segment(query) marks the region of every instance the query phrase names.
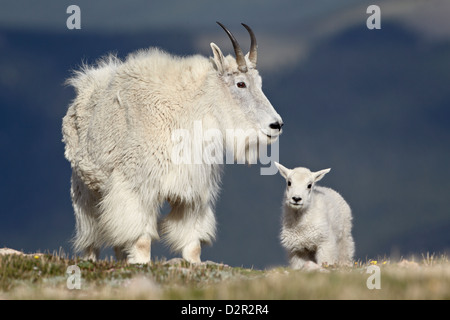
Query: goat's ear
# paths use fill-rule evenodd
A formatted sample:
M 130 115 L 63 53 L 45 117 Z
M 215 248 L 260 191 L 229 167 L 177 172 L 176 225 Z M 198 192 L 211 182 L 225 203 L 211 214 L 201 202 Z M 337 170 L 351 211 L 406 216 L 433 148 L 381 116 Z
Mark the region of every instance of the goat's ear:
M 256 69 L 256 64 L 253 63 L 249 58 L 250 52 L 248 52 L 245 56 L 246 63 L 248 67 Z
M 210 45 L 212 49 L 214 58 L 213 59 L 214 62 L 217 70 L 220 73 L 218 74 L 223 74 L 227 68 L 227 63 L 220 49 L 216 44 L 212 43 L 210 43 Z
M 322 170 L 321 170 L 313 173 L 314 178 L 314 182 L 316 182 L 322 179 L 325 175 L 326 174 L 329 172 L 330 172 L 331 168 L 326 169 Z
M 274 162 L 280 173 L 286 180 L 288 176 L 291 171 L 291 170 L 285 167 L 277 162 Z

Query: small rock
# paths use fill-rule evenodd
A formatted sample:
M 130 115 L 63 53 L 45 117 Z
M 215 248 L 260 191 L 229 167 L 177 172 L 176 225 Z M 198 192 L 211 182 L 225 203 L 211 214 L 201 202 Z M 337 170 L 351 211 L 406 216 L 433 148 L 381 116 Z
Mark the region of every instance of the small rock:
M 417 262 L 411 261 L 409 261 L 404 259 L 398 263 L 398 266 L 404 268 L 419 268 L 419 264 Z
M 1 248 L 0 251 L 0 255 L 8 255 L 13 254 L 24 255 L 24 253 L 23 252 L 8 248 Z
M 303 265 L 302 270 L 310 272 L 312 271 L 315 272 L 329 273 L 329 270 L 326 269 L 311 261 L 308 261 Z
M 24 256 L 31 256 L 37 259 L 45 254 L 40 253 L 36 253 L 26 254 L 20 251 L 14 249 L 8 248 L 4 247 L 6 248 L 0 248 L 0 255 L 10 255 L 14 254 Z
M 187 261 L 182 258 L 173 258 L 169 260 L 164 262 L 163 265 L 175 265 L 180 264 Z
M 226 268 L 230 268 L 230 266 L 226 264 L 222 263 L 218 263 L 213 261 L 207 260 L 200 263 L 203 265 L 212 265 Z

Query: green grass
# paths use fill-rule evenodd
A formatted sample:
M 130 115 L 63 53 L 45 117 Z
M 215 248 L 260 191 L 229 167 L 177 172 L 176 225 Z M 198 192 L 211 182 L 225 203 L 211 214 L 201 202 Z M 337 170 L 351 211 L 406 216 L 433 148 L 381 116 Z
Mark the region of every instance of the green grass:
M 21 255 L 0 255 L 0 299 L 450 299 L 450 263 L 446 256 L 427 255 L 413 261 L 407 260 L 392 262 L 386 259 L 376 261 L 356 262 L 353 267 L 345 267 L 325 266 L 326 272 L 308 272 L 279 267 L 267 270 L 248 269 L 212 263 L 190 264 L 183 260 L 167 261 L 155 261 L 150 264 L 140 265 L 132 265 L 112 260 L 103 260 L 95 262 L 68 258 L 61 254 Z M 81 272 L 81 290 L 68 290 L 66 269 L 72 265 L 77 265 Z M 374 264 L 379 266 L 381 289 L 368 290 L 366 282 L 371 274 L 366 273 L 367 267 Z

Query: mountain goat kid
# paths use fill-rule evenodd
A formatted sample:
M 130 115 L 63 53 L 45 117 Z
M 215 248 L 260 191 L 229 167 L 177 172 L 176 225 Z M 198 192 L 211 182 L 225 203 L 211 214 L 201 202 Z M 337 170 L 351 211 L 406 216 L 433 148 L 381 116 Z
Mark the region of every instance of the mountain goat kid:
M 239 132 L 254 131 L 257 139 L 256 143 L 272 143 L 281 135 L 282 120 L 262 91 L 262 83 L 257 68 L 257 46 L 255 36 L 250 28 L 244 25 L 251 37 L 250 52 L 245 56 L 232 33 L 219 23 L 232 42 L 236 58 L 223 55 L 217 44 L 211 43 L 213 58 L 200 56 L 176 57 L 154 48 L 131 54 L 123 61 L 111 56 L 92 67 L 86 66 L 67 81 L 76 89 L 76 96 L 69 107 L 62 126 L 65 155 L 72 167 L 71 194 L 76 220 L 74 248 L 83 252 L 86 259 L 97 259 L 101 246 L 113 246 L 117 257 L 132 263 L 149 263 L 151 241 L 159 239 L 159 230 L 173 251 L 181 251 L 183 258 L 191 262 L 200 262 L 201 244 L 211 242 L 215 236 L 216 223 L 213 208 L 218 194 L 223 164 L 215 156 L 204 154 L 194 160 L 181 162 L 174 161 L 174 150 L 194 156 L 192 150 L 178 150 L 179 144 L 174 137 L 175 132 L 183 132 L 193 139 L 192 144 L 202 147 L 210 147 L 212 141 L 197 134 L 195 125 L 225 137 L 228 130 Z M 166 200 L 171 206 L 171 211 L 158 226 L 159 209 Z M 227 150 L 234 150 L 233 141 L 214 140 L 214 145 Z M 240 154 L 245 154 L 250 147 L 248 142 Z
M 300 167 L 291 170 L 275 162 L 280 174 L 288 181 L 283 202 L 283 211 L 281 237 L 281 243 L 288 253 L 291 267 L 295 269 L 320 269 L 323 263 L 334 264 L 351 264 L 354 253 L 354 242 L 351 234 L 352 222 L 351 209 L 342 196 L 332 189 L 315 185 L 321 179 L 332 169 L 326 169 L 313 173 L 309 169 Z

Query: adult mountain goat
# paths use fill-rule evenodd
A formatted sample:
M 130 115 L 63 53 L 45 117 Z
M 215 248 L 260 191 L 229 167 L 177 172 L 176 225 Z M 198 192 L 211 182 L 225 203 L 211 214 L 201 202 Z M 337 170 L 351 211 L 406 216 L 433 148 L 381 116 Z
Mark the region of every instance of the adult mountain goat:
M 222 164 L 215 162 L 190 163 L 173 161 L 173 149 L 177 142 L 172 138 L 175 130 L 183 130 L 195 137 L 194 124 L 200 123 L 204 131 L 210 129 L 225 135 L 226 130 L 254 130 L 257 134 L 257 143 L 272 143 L 281 134 L 282 120 L 262 91 L 261 79 L 256 68 L 257 60 L 257 45 L 253 31 L 243 23 L 251 38 L 251 49 L 245 57 L 233 34 L 219 23 L 232 41 L 236 58 L 223 55 L 217 44 L 211 43 L 213 58 L 206 58 L 198 55 L 187 57 L 176 57 L 154 48 L 131 54 L 123 61 L 111 56 L 92 67 L 85 66 L 67 81 L 76 89 L 76 96 L 63 120 L 62 130 L 66 157 L 72 166 L 71 195 L 76 219 L 75 250 L 84 252 L 84 258 L 96 259 L 102 246 L 113 246 L 117 257 L 132 263 L 149 263 L 151 241 L 159 239 L 158 222 L 159 209 L 166 200 L 171 206 L 171 211 L 161 222 L 159 230 L 173 250 L 181 251 L 183 258 L 191 262 L 200 262 L 201 244 L 211 242 L 215 236 L 216 223 L 213 211 L 214 203 L 219 191 Z M 234 139 L 218 143 L 224 149 L 235 150 Z M 248 138 L 243 155 L 250 148 Z

